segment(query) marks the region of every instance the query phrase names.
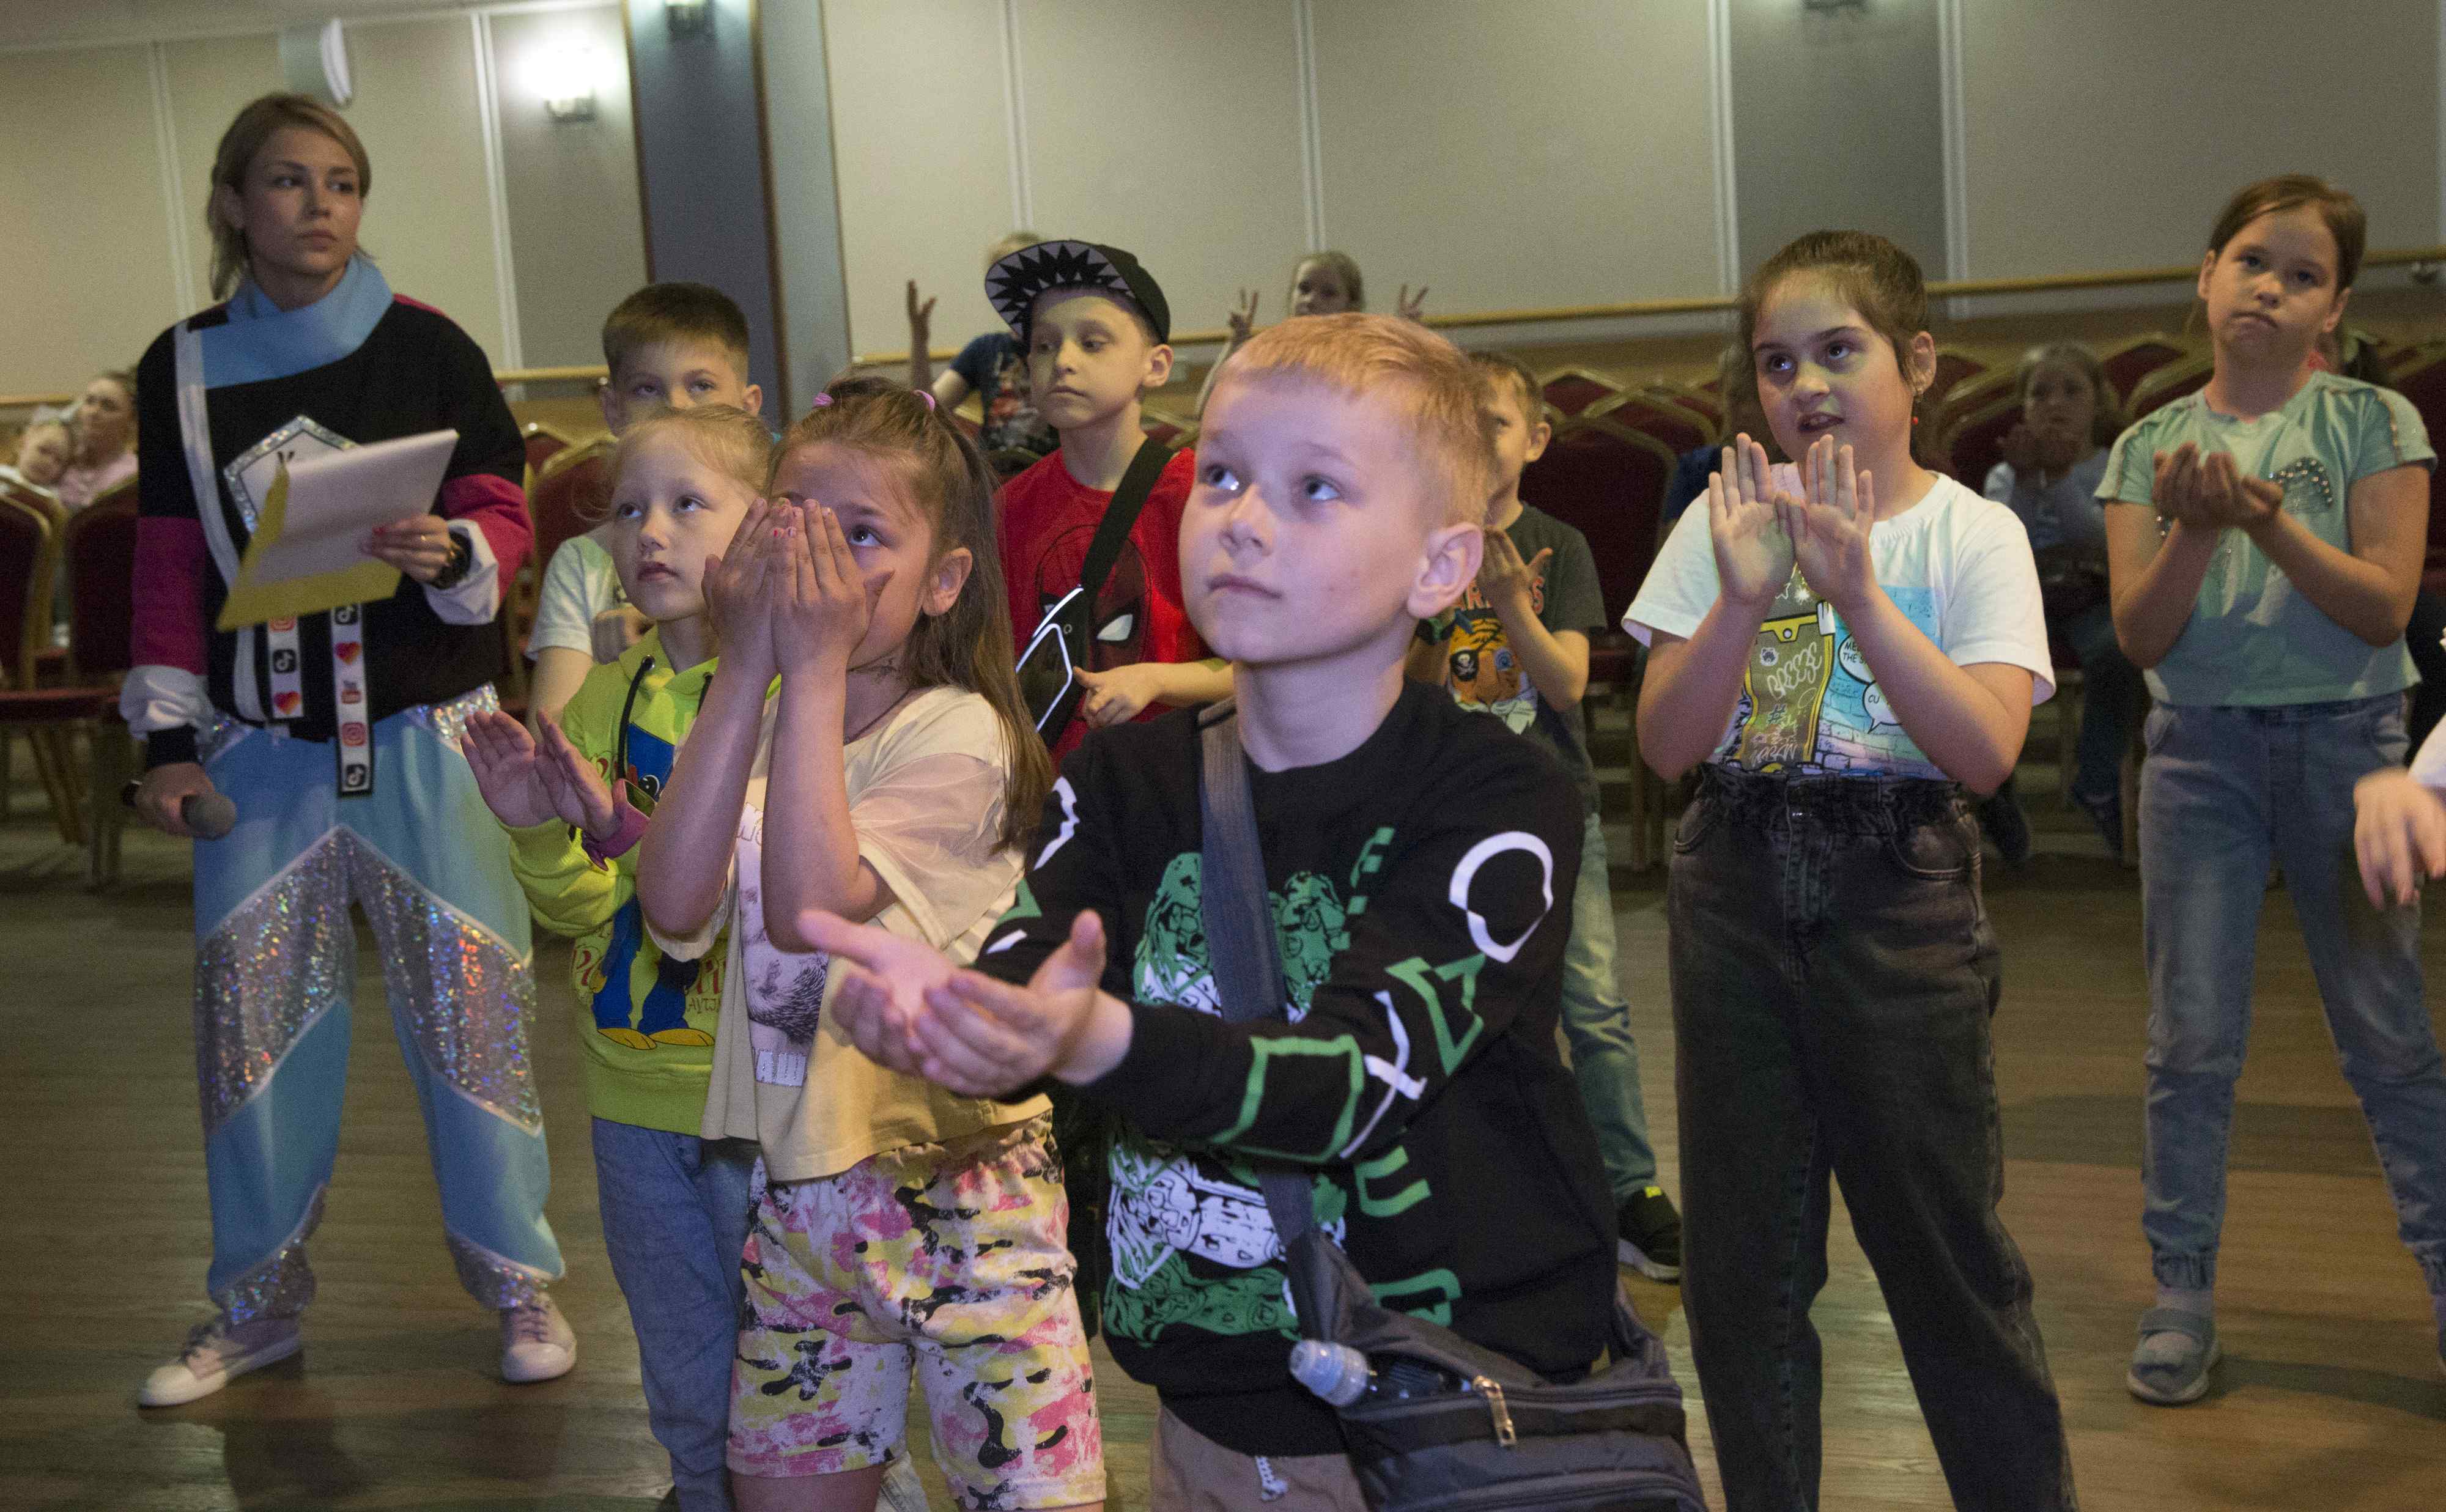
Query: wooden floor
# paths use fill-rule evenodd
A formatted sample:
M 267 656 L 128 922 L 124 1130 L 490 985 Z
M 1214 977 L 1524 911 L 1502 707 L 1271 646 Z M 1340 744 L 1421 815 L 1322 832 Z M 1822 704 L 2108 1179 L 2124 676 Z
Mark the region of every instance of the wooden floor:
M 555 1154 L 552 1214 L 570 1263 L 559 1296 L 582 1339 L 579 1369 L 561 1382 L 512 1389 L 497 1381 L 495 1327 L 455 1286 L 408 1085 L 384 1024 L 374 960 L 365 952 L 343 1156 L 313 1254 L 323 1281 L 303 1356 L 180 1410 L 139 1412 L 130 1391 L 199 1316 L 209 1235 L 189 1043 L 190 921 L 183 847 L 132 833 L 125 884 L 97 898 L 19 790 L 17 818 L 0 825 L 0 958 L 7 975 L 0 1126 L 18 1191 L 0 1245 L 0 1508 L 651 1508 L 667 1484 L 637 1391 L 634 1345 L 604 1259 L 562 946 L 540 952 L 546 1004 L 536 1051 Z M 2150 1300 L 2147 1257 L 2136 1226 L 2144 999 L 2136 880 L 2041 798 L 2041 856 L 2022 873 L 1991 869 L 1988 898 L 2004 946 L 2008 987 L 1997 1028 L 2009 1167 L 2005 1216 L 2030 1260 L 2085 1504 L 2093 1509 L 2305 1508 L 2401 1512 L 2446 1506 L 2446 1396 L 2418 1270 L 2400 1246 L 2363 1125 L 2336 1069 L 2283 892 L 2272 892 L 2261 934 L 2255 1053 L 2242 1086 L 2219 1306 L 2228 1356 L 2216 1392 L 2188 1409 L 2142 1408 L 2120 1385 L 2136 1316 Z M 1816 1314 L 1828 1341 L 1826 1508 L 1942 1508 L 1947 1501 L 1872 1279 L 1839 1222 L 1830 1284 Z M 1617 874 L 1625 976 L 1645 1053 L 1647 1100 L 1669 1188 L 1674 1183 L 1672 1055 L 1665 1010 L 1661 898 L 1652 881 Z M 1100 1375 L 1109 1459 L 1125 1505 L 1143 1508 L 1152 1397 L 1108 1365 Z M 1684 1389 L 1697 1398 L 1677 1292 L 1639 1281 L 1636 1299 L 1671 1346 Z M 2429 929 L 2430 980 L 2446 984 L 2446 920 Z M 1714 1494 L 1703 1413 L 1692 1412 L 1692 1442 Z

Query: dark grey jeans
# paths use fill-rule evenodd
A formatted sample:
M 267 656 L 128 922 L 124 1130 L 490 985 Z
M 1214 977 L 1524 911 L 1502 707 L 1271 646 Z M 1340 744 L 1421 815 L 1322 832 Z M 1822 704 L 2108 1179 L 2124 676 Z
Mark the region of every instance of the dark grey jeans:
M 2031 1307 L 2031 1276 L 1997 1215 L 2003 1166 L 1989 1021 L 2001 990 L 1999 954 L 1979 891 L 1977 830 L 1954 786 L 1928 780 L 1758 776 L 1709 766 L 1677 836 L 1667 901 L 1685 1221 L 1684 1304 L 1729 1512 L 1788 1512 L 1817 1506 L 1821 1351 L 1809 1311 L 1825 1279 L 1831 1175 L 1839 1181 L 1859 1241 L 1872 1264 L 1953 1499 L 1965 1509 L 2076 1507 L 2061 1417 Z

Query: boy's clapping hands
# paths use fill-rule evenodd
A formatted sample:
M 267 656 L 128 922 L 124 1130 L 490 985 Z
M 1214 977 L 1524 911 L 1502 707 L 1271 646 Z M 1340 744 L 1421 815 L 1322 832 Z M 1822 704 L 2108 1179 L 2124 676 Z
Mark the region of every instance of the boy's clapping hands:
M 1092 1081 L 1117 1066 L 1129 1046 L 1130 1010 L 1099 988 L 1106 958 L 1101 923 L 1091 910 L 1079 914 L 1064 943 L 1043 962 L 1025 988 L 955 967 L 931 945 L 870 924 L 856 924 L 829 913 L 811 910 L 800 915 L 800 931 L 809 944 L 829 953 L 841 980 L 827 1010 L 860 1052 L 887 1068 L 923 1077 L 967 1096 L 1006 1096 L 1049 1074 L 1072 1085 Z

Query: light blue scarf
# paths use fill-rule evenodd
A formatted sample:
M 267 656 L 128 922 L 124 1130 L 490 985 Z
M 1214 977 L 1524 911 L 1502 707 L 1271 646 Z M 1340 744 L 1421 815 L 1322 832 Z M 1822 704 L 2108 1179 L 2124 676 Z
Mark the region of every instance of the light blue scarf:
M 360 347 L 393 303 L 393 293 L 380 271 L 361 252 L 352 257 L 338 285 L 323 298 L 296 309 L 282 310 L 251 279 L 242 285 L 228 304 L 228 322 L 196 332 L 201 350 L 204 386 L 214 388 L 286 377 L 334 363 Z

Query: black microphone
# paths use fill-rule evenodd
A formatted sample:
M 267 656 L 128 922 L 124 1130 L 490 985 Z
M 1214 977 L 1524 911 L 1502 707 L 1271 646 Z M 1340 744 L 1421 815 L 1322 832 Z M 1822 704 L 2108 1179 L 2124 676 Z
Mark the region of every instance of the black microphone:
M 216 792 L 191 793 L 182 800 L 179 809 L 180 818 L 198 839 L 216 840 L 229 834 L 235 826 L 237 815 L 234 801 L 226 794 Z
M 237 816 L 234 801 L 223 793 L 211 792 L 189 794 L 180 801 L 179 817 L 198 839 L 216 840 L 224 837 L 235 828 Z M 132 808 L 141 783 L 131 778 L 122 789 L 122 803 Z

